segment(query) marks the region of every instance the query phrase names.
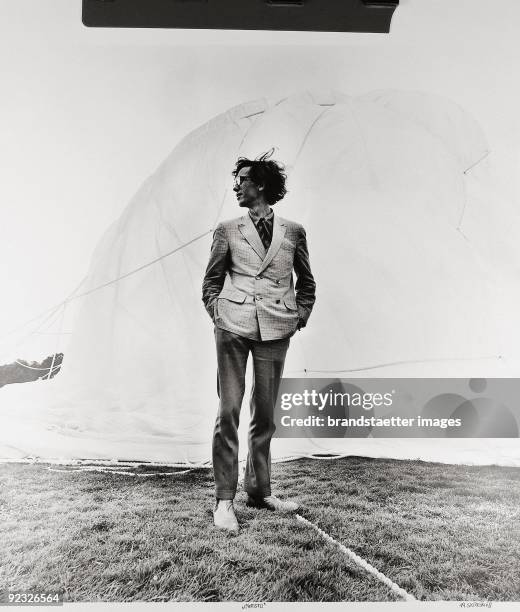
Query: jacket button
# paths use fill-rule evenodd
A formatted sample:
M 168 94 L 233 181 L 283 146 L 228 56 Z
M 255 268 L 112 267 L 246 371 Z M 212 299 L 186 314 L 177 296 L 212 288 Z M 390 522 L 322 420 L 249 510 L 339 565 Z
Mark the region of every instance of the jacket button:
M 276 301 L 277 304 L 281 302 L 280 301 L 279 299 L 277 300 Z
M 255 280 L 259 280 L 263 277 L 259 276 L 254 277 L 257 279 Z

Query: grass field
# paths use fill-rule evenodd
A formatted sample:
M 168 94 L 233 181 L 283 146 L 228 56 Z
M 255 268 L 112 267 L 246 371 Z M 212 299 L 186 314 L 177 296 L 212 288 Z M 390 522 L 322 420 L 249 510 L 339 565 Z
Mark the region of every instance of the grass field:
M 212 525 L 213 482 L 210 470 L 197 470 L 185 475 L 144 478 L 92 472 L 55 473 L 42 464 L 1 464 L 0 469 L 0 586 L 15 590 L 60 590 L 68 601 L 391 601 L 398 599 L 390 589 L 355 564 L 312 529 L 291 517 L 245 507 L 245 494 L 238 494 L 235 505 L 242 532 L 237 536 L 218 531 Z M 520 600 L 520 468 L 455 466 L 414 461 L 382 460 L 353 457 L 330 461 L 306 459 L 273 465 L 273 492 L 301 501 L 301 514 L 377 568 L 419 600 Z

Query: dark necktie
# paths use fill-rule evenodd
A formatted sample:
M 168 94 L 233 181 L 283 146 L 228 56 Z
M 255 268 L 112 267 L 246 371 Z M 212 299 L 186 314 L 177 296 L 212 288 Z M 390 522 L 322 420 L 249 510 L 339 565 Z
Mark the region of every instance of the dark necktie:
M 269 225 L 263 217 L 258 220 L 257 226 L 257 230 L 264 246 L 267 251 L 269 248 L 271 243 L 272 237 Z

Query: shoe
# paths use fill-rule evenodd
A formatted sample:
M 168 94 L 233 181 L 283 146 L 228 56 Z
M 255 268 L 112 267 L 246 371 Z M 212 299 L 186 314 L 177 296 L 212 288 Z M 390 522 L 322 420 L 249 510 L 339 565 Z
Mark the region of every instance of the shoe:
M 273 495 L 267 496 L 263 498 L 255 498 L 249 495 L 246 504 L 248 507 L 265 508 L 272 511 L 285 512 L 293 512 L 298 510 L 299 506 L 296 502 L 290 501 L 283 501 Z
M 234 533 L 238 533 L 239 527 L 234 511 L 232 500 L 217 500 L 213 513 L 214 515 L 214 525 L 218 528 L 226 530 Z

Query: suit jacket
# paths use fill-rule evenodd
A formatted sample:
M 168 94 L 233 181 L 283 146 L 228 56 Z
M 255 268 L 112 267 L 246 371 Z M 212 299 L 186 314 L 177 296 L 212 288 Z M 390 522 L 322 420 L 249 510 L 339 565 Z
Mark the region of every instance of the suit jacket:
M 203 300 L 206 309 L 218 327 L 246 337 L 255 337 L 258 324 L 262 341 L 279 339 L 294 334 L 300 321 L 300 328 L 306 325 L 315 301 L 315 282 L 311 272 L 305 230 L 301 225 L 274 215 L 272 241 L 267 253 L 251 217 L 247 214 L 241 217 L 221 223 L 215 228 L 209 261 L 202 286 Z M 295 287 L 293 280 L 293 269 L 297 278 Z

